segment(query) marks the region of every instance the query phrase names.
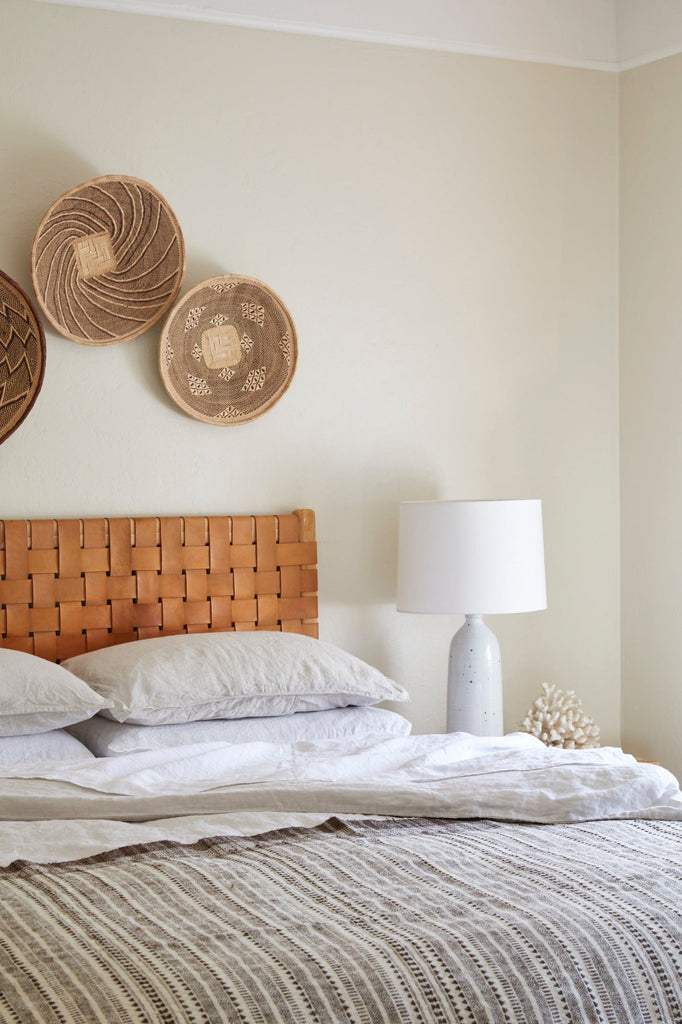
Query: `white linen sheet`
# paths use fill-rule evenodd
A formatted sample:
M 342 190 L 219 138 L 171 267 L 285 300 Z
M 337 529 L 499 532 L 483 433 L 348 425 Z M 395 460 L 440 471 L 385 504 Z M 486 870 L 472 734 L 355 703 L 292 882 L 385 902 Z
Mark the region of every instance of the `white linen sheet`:
M 293 743 L 199 744 L 79 762 L 0 769 L 0 864 L 20 859 L 55 863 L 150 840 L 171 839 L 187 843 L 215 834 L 253 834 L 293 825 L 315 825 L 332 815 L 393 816 L 424 816 L 556 823 L 612 818 L 653 818 L 682 820 L 682 794 L 674 776 L 660 766 L 640 763 L 615 747 L 580 751 L 549 748 L 525 732 L 492 739 L 457 733 L 446 735 L 409 736 L 352 742 L 332 740 Z

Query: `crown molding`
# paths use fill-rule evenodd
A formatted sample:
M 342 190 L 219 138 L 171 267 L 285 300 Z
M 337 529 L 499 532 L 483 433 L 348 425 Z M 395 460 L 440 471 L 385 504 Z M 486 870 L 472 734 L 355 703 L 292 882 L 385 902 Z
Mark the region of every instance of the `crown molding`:
M 675 46 L 661 50 L 635 57 L 619 61 L 616 69 L 620 72 L 627 71 L 678 55 L 682 52 L 682 46 Z
M 230 9 L 230 0 L 116 0 L 33 0 L 40 3 L 220 24 L 247 29 L 264 30 L 386 45 L 617 73 L 682 53 L 682 8 L 679 24 L 661 26 L 658 35 L 675 34 L 679 28 L 679 43 L 623 59 L 615 57 L 617 40 L 625 29 L 631 28 L 632 13 L 637 4 L 648 5 L 653 0 L 602 0 L 602 5 L 612 3 L 613 24 L 603 17 L 595 28 L 599 39 L 590 40 L 591 25 L 585 20 L 590 9 L 575 7 L 564 50 L 560 53 L 551 45 L 556 39 L 557 26 L 567 17 L 563 1 L 556 0 L 555 22 L 548 26 L 534 24 L 533 13 L 538 14 L 533 0 L 522 0 L 526 5 L 526 38 L 541 43 L 538 47 L 475 41 L 465 36 L 477 35 L 480 39 L 485 26 L 489 36 L 518 37 L 518 26 L 514 24 L 514 31 L 501 31 L 497 22 L 491 30 L 492 19 L 477 21 L 470 11 L 478 9 L 478 17 L 493 10 L 494 0 L 476 0 L 477 7 L 469 8 L 458 24 L 450 8 L 450 23 L 438 32 L 437 18 L 429 23 L 430 32 L 407 31 L 397 32 L 377 27 L 381 6 L 378 1 L 374 6 L 374 26 L 366 27 L 360 24 L 337 24 L 332 21 L 310 21 L 296 14 L 297 2 L 260 0 L 260 9 L 275 8 L 286 15 L 277 17 Z M 584 57 L 580 51 L 587 48 L 588 38 L 590 51 L 609 55 Z M 299 1 L 297 6 L 309 11 L 310 5 Z M 373 4 L 366 0 L 366 11 L 372 12 Z M 327 12 L 333 11 L 333 3 L 327 1 Z M 325 13 L 325 6 L 319 3 L 319 13 Z

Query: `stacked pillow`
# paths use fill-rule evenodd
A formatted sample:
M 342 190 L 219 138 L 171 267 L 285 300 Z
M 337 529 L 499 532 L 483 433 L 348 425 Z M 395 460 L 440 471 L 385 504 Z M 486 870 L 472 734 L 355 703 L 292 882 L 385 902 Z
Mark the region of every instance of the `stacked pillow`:
M 401 686 L 364 662 L 330 644 L 299 634 L 258 631 L 191 634 L 155 638 L 102 649 L 75 657 L 58 666 L 29 655 L 0 650 L 0 676 L 14 675 L 11 691 L 0 681 L 4 703 L 0 702 L 0 735 L 7 737 L 68 729 L 72 743 L 80 741 L 98 757 L 205 741 L 238 743 L 259 740 L 274 742 L 408 734 L 412 726 L 402 715 L 373 706 L 383 701 L 405 702 L 409 696 Z
M 244 743 L 257 741 L 279 743 L 326 739 L 359 739 L 371 735 L 408 735 L 412 724 L 404 717 L 391 711 L 373 707 L 346 707 L 281 716 L 233 719 L 217 719 L 156 726 L 148 726 L 114 722 L 98 715 L 87 721 L 69 727 L 69 732 L 83 743 L 98 757 L 103 757 L 203 742 Z
M 63 728 L 35 734 L 0 737 L 0 767 L 14 767 L 31 763 L 37 763 L 72 761 L 95 758 L 94 752 Z
M 94 756 L 78 741 L 63 728 L 90 717 L 106 707 L 106 700 L 81 680 L 62 667 L 29 654 L 0 648 L 0 765 L 13 765 L 36 760 L 72 760 Z
M 65 661 L 64 667 L 82 679 L 107 702 L 97 716 L 69 730 L 99 756 L 210 741 L 237 743 L 257 740 L 281 742 L 376 735 L 406 735 L 412 727 L 407 718 L 372 706 L 382 701 L 405 701 L 409 697 L 403 688 L 366 663 L 328 643 L 299 634 L 264 631 L 188 634 L 155 638 L 98 650 Z

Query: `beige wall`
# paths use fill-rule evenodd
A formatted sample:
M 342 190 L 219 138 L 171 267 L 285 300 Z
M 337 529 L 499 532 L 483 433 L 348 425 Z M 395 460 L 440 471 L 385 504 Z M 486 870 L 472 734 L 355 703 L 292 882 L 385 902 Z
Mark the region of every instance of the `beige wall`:
M 682 407 L 679 400 L 682 371 L 682 128 L 679 111 L 682 94 L 682 57 L 674 57 L 621 75 L 621 378 L 623 741 L 663 763 L 682 777 L 682 576 Z
M 26 423 L 0 447 L 0 505 L 3 516 L 271 511 L 309 505 L 317 509 L 320 546 L 322 636 L 372 661 L 412 689 L 410 716 L 419 732 L 444 728 L 447 645 L 460 620 L 397 614 L 394 604 L 397 507 L 401 498 L 540 497 L 544 502 L 549 610 L 490 621 L 501 641 L 506 682 L 506 727 L 514 728 L 545 680 L 576 690 L 612 744 L 620 729 L 617 362 L 617 78 L 607 74 L 521 63 L 2 0 L 0 267 L 29 288 L 29 252 L 34 229 L 47 207 L 63 191 L 95 175 L 118 172 L 146 178 L 168 197 L 184 229 L 188 252 L 187 287 L 215 273 L 239 272 L 262 279 L 284 298 L 297 324 L 301 358 L 292 386 L 272 411 L 250 424 L 220 429 L 187 418 L 165 395 L 155 366 L 158 332 L 104 349 L 79 346 L 49 331 L 47 374 L 42 393 Z

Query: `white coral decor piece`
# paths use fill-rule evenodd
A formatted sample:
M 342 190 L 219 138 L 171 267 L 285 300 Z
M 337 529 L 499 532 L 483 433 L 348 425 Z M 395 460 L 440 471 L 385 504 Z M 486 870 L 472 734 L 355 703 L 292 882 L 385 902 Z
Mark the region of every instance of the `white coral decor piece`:
M 521 725 L 521 730 L 537 737 L 548 746 L 568 748 L 581 748 L 598 747 L 600 743 L 600 729 L 590 717 L 585 714 L 582 703 L 573 690 L 564 691 L 552 684 L 542 683 L 542 695 L 533 702 Z

